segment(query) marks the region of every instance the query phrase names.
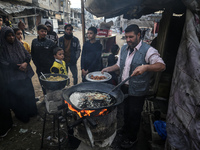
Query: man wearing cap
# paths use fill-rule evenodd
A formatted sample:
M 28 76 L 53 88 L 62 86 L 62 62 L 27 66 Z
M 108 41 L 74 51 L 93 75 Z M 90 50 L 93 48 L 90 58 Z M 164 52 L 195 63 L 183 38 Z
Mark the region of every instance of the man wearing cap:
M 52 40 L 57 46 L 58 42 L 58 37 L 56 32 L 54 31 L 53 30 L 53 25 L 50 23 L 52 22 L 46 21 L 45 24 L 47 27 L 47 33 L 46 38 Z
M 124 84 L 121 88 L 123 93 L 129 96 L 123 101 L 124 107 L 124 126 L 122 132 L 124 139 L 121 144 L 121 147 L 127 149 L 132 147 L 137 141 L 137 134 L 139 130 L 140 124 L 141 114 L 146 96 L 149 90 L 149 84 L 151 76 L 151 72 L 159 72 L 165 70 L 165 64 L 157 50 L 142 41 L 141 36 L 141 31 L 137 25 L 133 24 L 125 28 L 125 36 L 127 44 L 122 47 L 120 55 L 116 64 L 112 66 L 103 69 L 102 72 L 110 72 L 119 70 L 120 72 L 119 81 L 123 81 L 130 76 L 132 76 L 132 78 Z

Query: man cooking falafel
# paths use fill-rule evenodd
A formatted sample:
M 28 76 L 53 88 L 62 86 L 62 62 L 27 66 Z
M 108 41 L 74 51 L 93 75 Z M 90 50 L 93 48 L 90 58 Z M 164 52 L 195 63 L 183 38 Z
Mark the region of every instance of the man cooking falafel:
M 124 124 L 122 132 L 124 139 L 121 144 L 121 148 L 131 148 L 137 141 L 137 134 L 139 130 L 140 124 L 141 114 L 143 107 L 146 95 L 149 89 L 149 84 L 151 76 L 151 72 L 159 72 L 165 70 L 165 64 L 157 50 L 145 43 L 141 39 L 141 31 L 136 24 L 132 24 L 125 29 L 125 36 L 127 43 L 126 45 L 122 46 L 121 50 L 120 55 L 116 64 L 112 66 L 103 69 L 102 72 L 111 72 L 115 71 L 120 70 L 119 82 L 124 80 L 130 76 L 132 76 L 132 78 L 124 84 L 121 88 L 124 94 L 128 94 L 128 97 L 124 101 Z

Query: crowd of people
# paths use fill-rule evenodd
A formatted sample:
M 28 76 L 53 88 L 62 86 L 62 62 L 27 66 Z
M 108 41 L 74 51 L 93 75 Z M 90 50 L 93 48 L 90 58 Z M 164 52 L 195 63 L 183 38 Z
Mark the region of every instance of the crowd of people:
M 103 69 L 101 60 L 102 50 L 102 46 L 99 41 L 96 40 L 97 32 L 96 27 L 90 27 L 87 32 L 88 41 L 83 44 L 82 51 L 82 55 L 79 39 L 73 35 L 73 27 L 70 23 L 64 26 L 65 31 L 64 35 L 59 38 L 53 30 L 51 23 L 47 21 L 45 24 L 41 24 L 37 26 L 38 37 L 32 40 L 31 49 L 27 42 L 22 40 L 22 34 L 25 40 L 24 30 L 24 26 L 20 20 L 18 27 L 20 28 L 13 29 L 9 26 L 2 27 L 2 17 L 0 17 L 0 83 L 1 100 L 0 101 L 0 136 L 4 137 L 11 128 L 13 123 L 10 109 L 14 112 L 16 118 L 23 122 L 28 122 L 31 117 L 37 115 L 37 109 L 34 88 L 31 79 L 33 77 L 34 73 L 30 64 L 31 58 L 36 68 L 36 72 L 39 79 L 41 73 L 57 73 L 67 75 L 69 68 L 73 76 L 73 85 L 78 84 L 78 74 L 77 61 L 81 55 L 81 64 L 82 82 L 86 82 L 85 78 L 88 73 L 96 71 L 109 72 L 112 74 L 112 78 L 108 83 L 115 85 L 124 80 L 131 75 L 133 77 L 121 87 L 122 93 L 130 95 L 123 101 L 124 118 L 124 126 L 121 132 L 125 138 L 121 145 L 124 148 L 130 148 L 133 144 L 137 142 L 137 135 L 139 128 L 142 109 L 146 95 L 148 91 L 151 74 L 153 72 L 163 71 L 165 68 L 165 64 L 156 49 L 145 43 L 141 39 L 141 31 L 137 25 L 130 25 L 125 30 L 125 36 L 127 44 L 122 47 L 118 58 L 115 56 L 119 53 L 120 47 L 116 44 L 112 46 L 111 54 L 108 58 L 108 67 L 104 68 Z M 46 93 L 45 89 L 43 89 L 44 96 Z

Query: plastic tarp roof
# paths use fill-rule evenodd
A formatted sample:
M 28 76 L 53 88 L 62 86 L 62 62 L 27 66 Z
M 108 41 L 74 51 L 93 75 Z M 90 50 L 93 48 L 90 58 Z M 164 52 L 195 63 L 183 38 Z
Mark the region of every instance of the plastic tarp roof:
M 86 0 L 85 3 L 85 7 L 87 11 L 98 17 L 103 17 L 110 18 L 124 14 L 124 18 L 129 19 L 136 18 L 136 19 L 141 17 L 143 15 L 154 13 L 155 11 L 162 10 L 166 8 L 173 8 L 174 12 L 177 13 L 183 13 L 185 7 L 181 0 Z
M 34 7 L 28 6 L 19 5 L 8 3 L 10 2 L 6 2 L 0 1 L 0 10 L 6 14 L 10 14 L 19 13 L 25 10 L 26 9 L 31 9 Z

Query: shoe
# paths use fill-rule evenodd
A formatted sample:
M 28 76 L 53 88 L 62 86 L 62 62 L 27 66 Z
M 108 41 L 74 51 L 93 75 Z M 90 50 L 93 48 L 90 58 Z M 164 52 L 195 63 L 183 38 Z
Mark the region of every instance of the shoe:
M 10 127 L 5 133 L 1 133 L 0 136 L 2 138 L 6 136 L 11 129 Z
M 133 145 L 137 143 L 138 139 L 137 139 L 134 141 L 132 141 L 128 139 L 124 140 L 121 144 L 121 147 L 127 149 L 127 148 L 131 148 Z

